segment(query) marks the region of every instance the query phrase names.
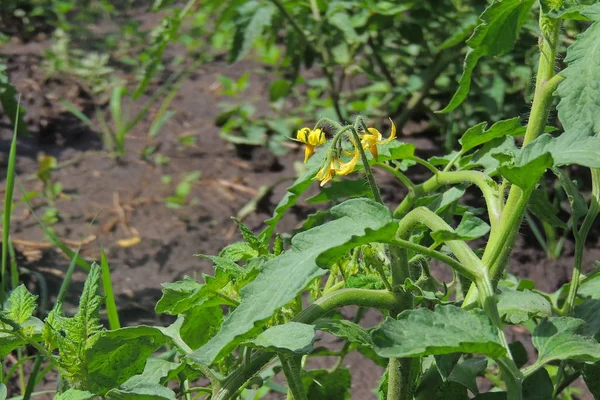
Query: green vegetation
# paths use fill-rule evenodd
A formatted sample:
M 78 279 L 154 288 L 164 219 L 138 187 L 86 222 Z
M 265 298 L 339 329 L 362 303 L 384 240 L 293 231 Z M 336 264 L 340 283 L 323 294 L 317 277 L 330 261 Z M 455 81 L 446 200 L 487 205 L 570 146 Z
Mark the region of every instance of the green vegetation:
M 600 269 L 584 275 L 582 268 L 588 237 L 600 210 L 600 3 L 594 1 L 530 0 L 413 2 L 323 1 L 205 1 L 200 8 L 191 0 L 176 10 L 172 1 L 154 1 L 153 10 L 166 13 L 137 62 L 139 78 L 130 100 L 142 97 L 160 68 L 166 47 L 179 39 L 192 47 L 196 24 L 184 25 L 186 17 L 199 25 L 210 20 L 213 54 L 225 48 L 232 63 L 254 54 L 260 62 L 273 65 L 268 98 L 278 117 L 256 116 L 244 99 L 251 73 L 236 79 L 219 77 L 223 94 L 236 100 L 216 119 L 224 139 L 238 145 L 266 146 L 276 154 L 283 154 L 286 135 L 305 147 L 305 164 L 258 235 L 236 219 L 243 240 L 224 247 L 217 255 L 197 255 L 212 260 L 215 274 L 165 284 L 154 312 L 173 317 L 170 326 L 120 326 L 106 255 L 91 265 L 64 247 L 41 220 L 46 232 L 73 259 L 56 302 L 47 315 L 36 314 L 37 298 L 21 283 L 9 236 L 15 179 L 17 122 L 8 159 L 2 233 L 0 355 L 17 354 L 18 364 L 0 375 L 0 396 L 6 397 L 8 380 L 19 374 L 22 398 L 31 398 L 38 383 L 52 370 L 59 376 L 54 399 L 257 399 L 272 391 L 294 400 L 350 398 L 351 374 L 343 359 L 355 349 L 386 369 L 376 390 L 379 400 L 466 399 L 570 399 L 575 390 L 570 386 L 581 377 L 595 398 L 600 398 Z M 536 289 L 536 282 L 516 278 L 506 272 L 522 221 L 527 220 L 548 257 L 557 257 L 568 234 L 575 246 L 571 280 L 552 294 Z M 151 138 L 170 115 L 168 105 L 188 71 L 185 67 L 151 95 L 131 121 L 122 114 L 123 85 L 114 87 L 108 103 L 111 123 L 96 111 L 110 152 L 119 159 L 125 155 L 127 135 L 163 93 L 166 97 L 148 134 Z M 401 129 L 418 114 L 427 115 L 450 148 L 445 156 L 421 157 L 414 144 L 397 140 Z M 307 218 L 296 232 L 277 235 L 279 222 L 317 180 L 324 189 L 308 201 L 328 205 Z M 70 315 L 62 306 L 76 263 L 88 272 L 76 313 Z M 396 204 L 384 203 L 374 170 L 391 174 L 408 193 Z M 41 159 L 38 173 L 50 208 L 63 189 L 51 178 L 56 159 Z M 181 176 L 173 196 L 164 201 L 171 209 L 186 206 L 191 186 L 202 176 L 199 171 Z M 538 357 L 530 360 L 521 340 L 508 341 L 507 327 L 519 325 L 529 333 Z M 345 343 L 338 351 L 317 347 L 318 332 L 327 332 Z M 451 269 L 453 282 L 438 282 L 429 269 L 433 262 Z M 378 326 L 359 325 L 366 309 L 376 309 L 386 317 Z M 330 369 L 309 369 L 308 358 L 332 356 L 338 361 Z M 533 99 L 526 124 L 519 118 L 534 71 Z M 573 165 L 592 183 L 588 194 L 569 176 Z M 10 84 L 0 75 L 8 102 L 2 106 L 19 116 Z M 390 116 L 389 135 L 369 125 L 367 120 Z M 339 309 L 351 305 L 359 308 L 353 321 L 344 319 Z M 63 103 L 91 128 L 95 123 L 72 105 Z M 536 52 L 527 51 L 531 34 L 538 37 Z M 306 79 L 303 72 L 315 68 L 320 78 Z M 416 183 L 414 170 L 426 171 L 428 177 Z M 481 376 L 493 387 L 479 394 Z M 582 32 L 573 40 L 562 36 L 569 29 Z M 304 129 L 299 122 L 309 117 L 317 123 Z M 101 323 L 100 310 L 107 309 L 108 327 Z M 476 192 L 481 201 L 468 202 L 467 192 Z M 23 374 L 25 362 L 33 365 L 28 375 Z M 358 89 L 352 79 L 367 79 Z M 365 179 L 347 180 L 352 173 Z

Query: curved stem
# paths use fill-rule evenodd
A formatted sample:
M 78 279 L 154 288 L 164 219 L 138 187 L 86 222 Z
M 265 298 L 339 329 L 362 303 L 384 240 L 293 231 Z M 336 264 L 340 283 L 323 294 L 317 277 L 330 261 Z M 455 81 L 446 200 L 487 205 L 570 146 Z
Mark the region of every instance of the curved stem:
M 440 217 L 432 211 L 425 207 L 418 207 L 405 215 L 399 224 L 396 236 L 400 238 L 407 238 L 410 233 L 415 226 L 422 224 L 426 226 L 433 231 L 447 230 L 448 231 L 453 231 L 455 230 Z M 459 261 L 460 268 L 459 272 L 468 274 L 466 276 L 474 280 L 482 279 L 486 270 L 481 261 L 469 246 L 464 241 L 456 240 L 450 240 L 445 242 Z
M 525 146 L 543 133 L 552 104 L 553 92 L 562 78 L 556 78 L 554 72 L 556 57 L 556 51 L 560 29 L 560 20 L 554 20 L 542 13 L 539 22 L 542 33 L 540 40 L 540 56 L 536 81 L 536 87 L 530 116 L 527 126 L 523 146 Z M 484 252 L 483 262 L 489 266 L 491 279 L 496 282 L 505 271 L 507 262 L 516 238 L 531 191 L 525 192 L 516 185 L 512 185 L 505 205 L 501 212 L 499 222 L 497 227 L 492 226 L 492 231 Z M 473 305 L 477 298 L 475 285 L 471 285 L 463 306 L 468 307 Z
M 379 162 L 380 163 L 375 163 L 374 166 L 376 166 L 385 170 L 393 174 L 400 182 L 406 186 L 409 190 L 414 192 L 415 188 L 415 186 L 411 180 L 405 175 L 396 168 L 394 168 L 386 164 Z
M 373 175 L 372 170 L 364 150 L 360 143 L 360 138 L 358 135 L 357 130 L 353 125 L 351 130 L 356 144 L 356 148 L 360 153 L 363 166 L 370 188 L 374 197 L 374 200 L 381 204 L 384 204 L 380 193 L 379 188 L 376 183 Z
M 473 184 L 478 187 L 481 191 L 485 200 L 492 227 L 496 225 L 501 215 L 501 205 L 502 201 L 498 186 L 494 180 L 480 171 L 439 171 L 437 174 L 421 184 L 414 187 L 415 194 L 412 196 L 408 195 L 400 204 L 394 212 L 394 217 L 398 218 L 405 214 L 414 202 L 415 198 L 435 191 L 444 185 L 448 185 L 462 183 L 468 183 Z
M 396 298 L 393 294 L 386 290 L 348 289 L 342 289 L 324 296 L 313 303 L 297 315 L 293 320 L 297 322 L 306 323 L 311 323 L 333 310 L 339 307 L 350 305 L 355 305 L 363 307 L 370 307 L 389 310 L 396 306 Z M 212 396 L 216 400 L 224 400 L 233 398 L 237 392 L 247 380 L 251 378 L 263 368 L 276 355 L 273 353 L 257 351 L 252 354 L 249 361 L 244 365 L 239 367 L 223 380 L 220 389 Z

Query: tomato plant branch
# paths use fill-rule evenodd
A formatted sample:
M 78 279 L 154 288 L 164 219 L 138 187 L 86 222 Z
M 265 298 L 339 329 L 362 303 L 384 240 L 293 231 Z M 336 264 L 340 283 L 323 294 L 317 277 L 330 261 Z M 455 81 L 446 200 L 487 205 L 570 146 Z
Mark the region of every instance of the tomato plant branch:
M 318 299 L 306 308 L 295 317 L 292 321 L 310 324 L 319 318 L 339 307 L 350 305 L 355 305 L 363 307 L 369 307 L 389 310 L 396 306 L 397 300 L 393 294 L 386 290 L 375 290 L 350 288 L 337 290 Z M 257 351 L 252 354 L 249 361 L 244 365 L 239 367 L 223 380 L 220 389 L 213 392 L 213 400 L 224 400 L 233 398 L 239 389 L 248 380 L 261 370 L 276 355 L 273 353 Z
M 414 194 L 409 193 L 405 198 L 398 206 L 394 212 L 394 217 L 399 218 L 408 212 L 414 203 L 415 199 L 423 196 L 438 190 L 441 186 L 463 183 L 475 184 L 481 191 L 485 200 L 491 224 L 493 228 L 498 222 L 502 208 L 502 199 L 498 186 L 492 178 L 480 171 L 440 171 L 428 180 L 419 185 L 414 186 Z
M 530 116 L 527 126 L 523 146 L 525 146 L 539 136 L 544 131 L 552 104 L 553 89 L 560 82 L 559 78 L 553 79 L 555 75 L 554 69 L 556 58 L 556 51 L 560 29 L 560 20 L 548 18 L 542 11 L 539 22 L 542 33 L 540 40 L 540 55 L 536 80 L 536 87 Z M 516 185 L 512 185 L 504 208 L 501 213 L 498 226 L 493 226 L 482 260 L 489 267 L 491 280 L 497 281 L 504 272 L 518 232 L 531 191 L 524 191 Z M 477 300 L 476 285 L 472 285 L 464 301 L 467 306 Z

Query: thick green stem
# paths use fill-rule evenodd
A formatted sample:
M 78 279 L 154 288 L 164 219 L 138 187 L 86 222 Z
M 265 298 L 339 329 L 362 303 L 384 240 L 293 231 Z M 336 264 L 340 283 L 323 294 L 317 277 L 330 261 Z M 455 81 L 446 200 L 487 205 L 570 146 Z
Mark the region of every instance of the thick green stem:
M 413 299 L 411 294 L 401 289 L 401 286 L 410 275 L 408 253 L 406 249 L 398 246 L 390 245 L 392 286 L 394 295 L 397 299 L 397 306 L 392 309 L 390 313 L 394 318 L 400 313 L 405 310 L 413 308 Z M 388 387 L 387 400 L 407 400 L 412 399 L 413 390 L 412 377 L 412 360 L 409 358 L 390 358 L 388 362 Z
M 279 357 L 288 385 L 288 393 L 287 400 L 308 400 L 301 379 L 301 356 L 289 356 L 280 354 Z
M 382 310 L 389 310 L 396 307 L 397 299 L 393 294 L 386 290 L 348 289 L 342 289 L 324 296 L 316 301 L 306 308 L 295 317 L 293 321 L 309 324 L 326 314 L 339 307 L 350 305 L 355 305 L 363 307 L 370 307 Z M 264 367 L 276 355 L 273 353 L 255 351 L 246 364 L 238 368 L 222 381 L 222 384 L 218 391 L 214 392 L 213 399 L 218 400 L 224 400 L 233 398 L 246 381 L 250 379 Z
M 540 135 L 544 131 L 552 104 L 553 93 L 561 79 L 555 77 L 556 50 L 558 41 L 560 21 L 552 19 L 541 13 L 539 22 L 542 33 L 540 40 L 540 56 L 536 81 L 536 87 L 530 116 L 527 126 L 523 146 L 527 145 Z M 516 238 L 531 191 L 524 192 L 519 186 L 513 185 L 510 190 L 506 204 L 501 213 L 497 228 L 493 228 L 482 259 L 485 265 L 489 267 L 491 279 L 495 282 L 501 277 L 504 272 Z M 464 306 L 468 307 L 473 305 L 477 298 L 476 286 L 472 285 L 465 299 Z

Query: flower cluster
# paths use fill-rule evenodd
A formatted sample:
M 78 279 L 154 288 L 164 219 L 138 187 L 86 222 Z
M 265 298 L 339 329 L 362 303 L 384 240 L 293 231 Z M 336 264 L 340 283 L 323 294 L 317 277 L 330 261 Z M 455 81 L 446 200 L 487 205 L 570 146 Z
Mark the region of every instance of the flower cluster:
M 349 152 L 336 145 L 340 142 L 339 137 L 342 132 L 349 134 L 347 129 L 342 129 L 334 138 L 323 165 L 316 175 L 316 179 L 321 181 L 321 187 L 331 180 L 335 175 L 342 176 L 347 175 L 353 172 L 357 163 L 361 158 L 361 152 L 367 150 L 372 154 L 374 159 L 378 161 L 378 150 L 377 145 L 387 144 L 396 138 L 396 128 L 391 118 L 391 134 L 387 139 L 383 139 L 382 135 L 376 128 L 368 128 L 364 131 L 358 134 L 360 141 L 359 146 L 351 136 L 349 138 L 354 150 Z M 325 133 L 320 129 L 303 128 L 297 131 L 296 140 L 305 144 L 305 164 L 314 153 L 317 146 L 322 145 L 326 143 Z M 350 160 L 345 162 L 342 158 L 342 154 L 352 156 Z

